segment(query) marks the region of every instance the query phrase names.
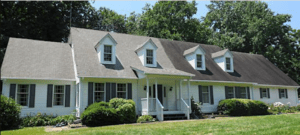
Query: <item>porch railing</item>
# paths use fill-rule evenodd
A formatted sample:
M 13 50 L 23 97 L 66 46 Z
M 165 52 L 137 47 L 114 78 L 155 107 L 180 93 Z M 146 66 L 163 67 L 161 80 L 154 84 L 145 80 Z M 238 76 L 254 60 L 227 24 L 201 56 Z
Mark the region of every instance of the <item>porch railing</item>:
M 159 121 L 163 121 L 164 119 L 164 115 L 163 117 L 164 114 L 163 113 L 164 107 L 163 106 L 157 98 L 156 100 L 156 104 L 157 116 L 155 117 L 157 117 Z
M 149 103 L 148 104 L 149 108 L 149 112 L 156 112 L 156 99 L 154 98 L 149 98 Z M 147 98 L 141 98 L 142 111 L 147 111 Z
M 185 114 L 188 120 L 190 119 L 190 107 L 182 97 L 181 100 L 181 110 L 186 112 L 185 113 Z

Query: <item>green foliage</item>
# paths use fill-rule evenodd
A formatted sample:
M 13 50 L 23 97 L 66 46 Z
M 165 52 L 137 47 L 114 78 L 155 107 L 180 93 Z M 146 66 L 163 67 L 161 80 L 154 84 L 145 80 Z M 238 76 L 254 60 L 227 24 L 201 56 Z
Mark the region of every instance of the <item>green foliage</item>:
M 196 103 L 192 95 L 191 100 L 191 106 L 192 114 L 196 115 L 196 117 L 201 118 L 202 118 L 201 105 L 201 103 Z
M 154 121 L 156 120 L 150 115 L 142 115 L 144 116 L 140 116 L 137 121 L 137 123 L 149 122 Z
M 88 126 L 97 126 L 110 125 L 124 123 L 132 123 L 136 121 L 135 104 L 133 100 L 128 100 L 120 98 L 113 98 L 115 99 L 111 99 L 109 103 L 103 102 L 98 102 L 91 105 L 82 113 L 81 117 L 82 123 Z
M 0 118 L 0 124 L 1 130 L 5 130 L 9 129 L 18 128 L 18 127 L 20 124 L 20 114 L 21 106 L 15 102 L 15 100 L 11 98 L 9 98 L 3 95 L 1 95 L 0 109 L 1 113 Z
M 20 124 L 24 127 L 31 127 L 40 126 L 55 125 L 59 123 L 70 123 L 77 119 L 76 118 L 75 116 L 71 114 L 69 115 L 56 116 L 44 114 L 38 113 L 37 115 L 33 116 L 27 116 L 22 118 L 22 124 Z
M 269 108 L 268 112 L 272 114 L 287 113 L 291 113 L 300 112 L 300 105 L 296 106 L 291 106 L 287 105 L 277 106 L 275 107 L 272 103 L 269 107 Z
M 264 102 L 260 101 L 245 99 L 226 99 L 220 101 L 218 106 L 218 110 L 220 113 L 220 111 L 226 114 L 233 116 L 241 116 L 258 115 L 264 115 L 268 114 L 268 107 Z

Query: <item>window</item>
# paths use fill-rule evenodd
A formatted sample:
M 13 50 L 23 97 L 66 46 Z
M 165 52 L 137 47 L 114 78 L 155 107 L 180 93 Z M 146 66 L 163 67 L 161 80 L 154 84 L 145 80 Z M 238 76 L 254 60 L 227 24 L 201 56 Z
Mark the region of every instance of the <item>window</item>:
M 126 99 L 126 84 L 117 84 L 117 96 L 118 98 L 122 98 Z
M 286 97 L 285 89 L 279 89 L 280 94 L 279 92 L 281 98 L 284 97 Z
M 242 98 L 246 99 L 247 97 L 246 87 L 239 87 L 240 94 L 240 98 Z
M 230 58 L 226 58 L 226 70 L 231 70 L 231 62 Z
M 17 96 L 17 103 L 23 106 L 27 106 L 28 105 L 28 101 L 29 97 L 28 99 L 29 91 L 29 85 L 18 85 Z
M 147 49 L 146 52 L 146 64 L 153 64 L 153 50 L 151 50 Z
M 104 99 L 105 92 L 104 91 L 104 83 L 95 83 L 94 98 L 94 102 L 106 101 Z
M 197 68 L 202 68 L 202 55 L 199 55 L 198 53 L 197 58 Z
M 207 86 L 202 86 L 202 102 L 205 103 L 209 103 L 209 87 Z
M 112 46 L 108 45 L 104 45 L 104 61 L 112 61 Z
M 231 99 L 229 98 L 234 98 L 235 97 L 234 88 L 235 87 L 228 87 L 228 98 Z
M 54 106 L 60 106 L 64 104 L 64 90 L 65 92 L 64 87 L 64 85 L 55 85 L 54 88 L 54 98 L 53 102 Z
M 263 97 L 268 98 L 268 92 L 267 88 L 261 88 L 262 92 L 262 97 L 265 98 Z

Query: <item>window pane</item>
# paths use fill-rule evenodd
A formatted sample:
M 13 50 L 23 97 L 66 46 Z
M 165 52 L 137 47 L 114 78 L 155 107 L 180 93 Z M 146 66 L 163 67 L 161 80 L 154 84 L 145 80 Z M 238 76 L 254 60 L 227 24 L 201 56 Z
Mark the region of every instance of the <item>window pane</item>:
M 262 97 L 268 97 L 267 89 L 263 88 L 262 89 Z
M 197 55 L 197 66 L 198 68 L 202 68 L 202 55 Z
M 112 46 L 105 45 L 104 48 L 104 53 L 112 53 Z
M 104 92 L 95 92 L 94 99 L 95 97 L 94 102 L 96 102 L 104 101 Z
M 226 68 L 227 70 L 231 70 L 231 65 L 230 58 L 226 58 Z
M 95 91 L 104 91 L 104 83 L 95 83 Z
M 117 84 L 117 96 L 118 98 L 122 98 L 126 99 L 126 84 Z
M 228 98 L 234 98 L 234 87 L 228 87 Z
M 146 63 L 149 64 L 153 64 L 153 50 L 146 50 Z
M 64 95 L 64 85 L 55 85 L 54 88 L 54 97 L 53 104 L 56 105 L 63 105 Z
M 146 60 L 147 64 L 153 64 L 153 57 L 147 57 Z
M 245 98 L 246 100 L 247 97 L 246 92 L 246 88 L 244 87 L 240 87 L 239 90 L 241 95 L 240 96 L 241 98 Z
M 104 61 L 111 61 L 112 60 L 111 56 L 112 58 L 112 54 L 104 54 Z
M 208 86 L 202 86 L 202 97 L 203 103 L 209 103 L 209 91 Z
M 28 104 L 28 99 L 29 85 L 18 85 L 17 98 L 17 103 L 23 106 L 27 106 Z

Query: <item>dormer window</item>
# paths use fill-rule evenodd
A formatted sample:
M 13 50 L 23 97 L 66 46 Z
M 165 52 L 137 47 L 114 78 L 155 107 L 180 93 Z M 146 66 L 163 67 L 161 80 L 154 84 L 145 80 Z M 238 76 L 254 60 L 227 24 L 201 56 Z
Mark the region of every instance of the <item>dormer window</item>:
M 212 52 L 212 57 L 213 59 L 222 70 L 226 72 L 234 72 L 233 58 L 233 54 L 227 49 L 220 51 L 213 53 Z
M 226 60 L 226 70 L 231 70 L 231 62 L 230 58 L 227 57 Z
M 116 47 L 117 43 L 112 36 L 108 33 L 95 45 L 95 47 L 99 61 L 102 64 L 116 64 Z
M 153 64 L 153 50 L 147 49 L 146 52 L 146 63 L 149 64 Z
M 197 55 L 197 68 L 202 68 L 202 55 L 198 54 Z
M 158 47 L 156 45 L 152 40 L 153 39 L 150 39 L 148 40 L 144 43 L 137 47 L 137 49 L 135 51 L 137 54 L 143 66 L 148 67 L 155 67 L 157 66 L 156 57 L 156 51 Z
M 196 46 L 189 49 L 185 50 L 183 55 L 184 55 L 186 59 L 195 70 L 206 70 L 205 63 L 205 52 L 203 48 L 199 45 Z
M 111 62 L 112 60 L 112 46 L 110 45 L 104 45 L 104 61 L 108 61 Z

